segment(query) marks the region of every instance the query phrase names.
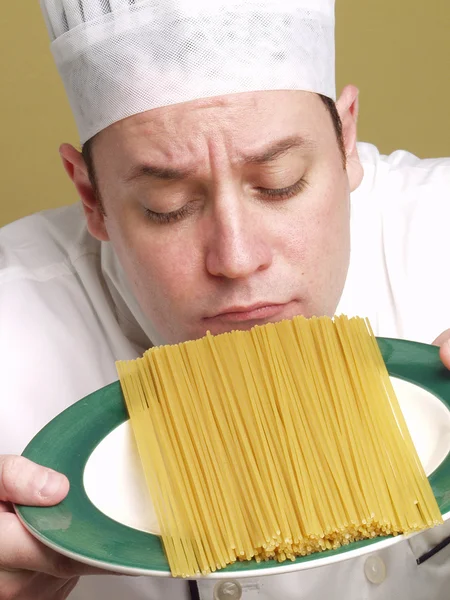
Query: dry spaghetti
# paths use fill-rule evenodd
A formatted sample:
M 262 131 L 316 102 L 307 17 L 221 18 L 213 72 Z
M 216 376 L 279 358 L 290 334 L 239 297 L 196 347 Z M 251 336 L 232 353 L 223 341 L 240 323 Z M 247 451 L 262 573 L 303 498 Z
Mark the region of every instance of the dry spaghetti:
M 150 349 L 141 359 L 116 363 L 144 471 L 161 529 L 163 542 L 173 576 L 186 576 L 210 573 L 238 560 L 264 560 L 272 558 L 282 561 L 381 535 L 409 533 L 442 523 L 440 512 L 410 436 L 370 324 L 361 318 L 297 318 L 287 321 L 201 339 L 177 345 Z

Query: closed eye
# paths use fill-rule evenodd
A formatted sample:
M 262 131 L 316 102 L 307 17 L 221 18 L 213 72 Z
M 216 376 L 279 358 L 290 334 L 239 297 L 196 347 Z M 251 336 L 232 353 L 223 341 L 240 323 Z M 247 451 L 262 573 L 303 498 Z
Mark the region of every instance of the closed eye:
M 195 209 L 190 202 L 179 209 L 170 212 L 164 213 L 155 212 L 145 207 L 145 213 L 148 218 L 152 221 L 156 223 L 165 224 L 171 223 L 179 221 L 193 213 Z
M 165 224 L 173 223 L 181 220 L 191 215 L 196 209 L 195 202 L 191 202 L 174 211 L 168 212 L 155 212 L 145 207 L 145 213 L 148 219 L 156 223 Z M 280 200 L 292 198 L 298 194 L 308 186 L 307 181 L 303 178 L 291 186 L 276 189 L 259 187 L 254 189 L 263 197 L 273 199 L 280 199 Z
M 272 198 L 287 199 L 293 197 L 299 193 L 308 186 L 307 181 L 303 178 L 291 186 L 283 188 L 276 189 L 266 188 L 256 188 L 256 189 L 260 195 Z

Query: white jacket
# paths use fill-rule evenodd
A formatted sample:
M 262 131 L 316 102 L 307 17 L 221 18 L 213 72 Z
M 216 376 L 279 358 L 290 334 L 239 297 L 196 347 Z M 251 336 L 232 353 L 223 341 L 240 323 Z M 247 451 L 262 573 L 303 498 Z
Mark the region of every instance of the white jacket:
M 86 395 L 117 379 L 115 359 L 135 358 L 155 341 L 152 330 L 127 288 L 111 246 L 92 239 L 87 232 L 80 207 L 73 206 L 31 216 L 0 229 L 0 354 L 2 394 L 0 405 L 0 454 L 19 453 L 39 429 L 64 409 Z M 420 160 L 405 152 L 397 152 L 388 157 L 382 157 L 372 145 L 360 144 L 359 149 L 365 173 L 363 184 L 352 197 L 352 253 L 349 275 L 338 312 L 368 316 L 377 334 L 431 343 L 438 334 L 450 327 L 450 282 L 449 271 L 450 247 L 450 160 Z M 450 522 L 441 527 L 372 555 L 302 572 L 240 581 L 243 600 L 409 600 L 450 600 L 450 544 L 419 567 L 415 560 L 450 534 Z M 189 598 L 187 583 L 169 578 L 85 577 L 71 596 L 71 600 L 182 600 Z M 200 598 L 206 600 L 234 598 L 223 594 L 215 581 L 203 581 L 199 584 Z

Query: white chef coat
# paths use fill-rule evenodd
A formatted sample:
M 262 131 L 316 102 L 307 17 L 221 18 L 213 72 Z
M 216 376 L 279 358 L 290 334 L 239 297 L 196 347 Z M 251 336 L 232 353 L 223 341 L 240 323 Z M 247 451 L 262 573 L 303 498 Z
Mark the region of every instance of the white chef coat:
M 130 293 L 110 244 L 94 240 L 87 233 L 81 207 L 74 206 L 37 214 L 0 229 L 0 362 L 2 370 L 0 412 L 0 454 L 21 452 L 33 435 L 58 413 L 82 397 L 117 379 L 114 360 L 135 358 L 153 343 L 160 343 Z M 352 250 L 349 274 L 338 312 L 368 316 L 377 334 L 429 342 L 450 326 L 449 230 L 450 226 L 450 159 L 422 160 L 402 151 L 383 157 L 371 144 L 358 145 L 365 175 L 361 186 L 352 196 Z M 450 545 L 419 567 L 415 560 L 450 534 L 450 523 L 375 554 L 308 571 L 238 581 L 242 588 L 219 588 L 217 581 L 204 580 L 199 583 L 201 600 L 233 600 L 232 592 L 242 593 L 242 600 L 327 600 L 337 598 L 349 600 L 445 600 L 450 598 Z M 113 576 L 85 577 L 71 595 L 71 600 L 183 600 L 189 597 L 186 581 L 157 578 L 128 578 Z

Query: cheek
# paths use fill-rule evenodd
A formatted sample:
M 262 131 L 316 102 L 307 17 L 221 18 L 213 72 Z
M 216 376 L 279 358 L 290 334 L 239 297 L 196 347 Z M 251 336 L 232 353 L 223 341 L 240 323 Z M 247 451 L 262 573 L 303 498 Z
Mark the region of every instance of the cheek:
M 350 248 L 350 231 L 349 192 L 346 178 L 338 177 L 331 180 L 323 187 L 312 190 L 307 200 L 286 225 L 287 234 L 284 239 L 284 252 L 289 258 L 289 263 L 302 279 L 305 291 L 314 314 L 318 311 L 325 314 L 330 314 L 334 312 L 345 282 L 349 262 Z
M 164 231 L 155 231 L 150 226 L 134 223 L 122 228 L 115 227 L 111 235 L 111 240 L 130 283 L 139 300 L 144 299 L 147 304 L 152 297 L 158 304 L 163 297 L 169 304 L 190 295 L 196 279 L 198 280 L 199 257 L 192 242 L 188 240 L 181 230 L 178 235 L 164 235 Z
M 317 235 L 320 239 L 322 243 L 322 247 L 327 251 L 324 257 L 333 260 L 334 257 L 339 257 L 342 253 L 346 253 L 349 245 L 349 228 L 350 224 L 349 203 L 349 197 L 347 193 L 343 193 L 338 196 L 334 193 L 322 206 L 319 212 L 317 222 Z
M 349 193 L 341 184 L 338 188 L 333 186 L 313 192 L 304 206 L 298 209 L 296 216 L 291 219 L 287 226 L 287 233 L 286 238 L 291 252 L 296 254 L 299 260 L 315 263 L 326 262 L 347 252 L 347 248 L 349 244 Z
M 350 225 L 349 202 L 349 192 L 346 191 L 337 196 L 335 192 L 327 202 L 323 204 L 317 216 L 317 226 L 314 232 L 314 238 L 311 242 L 311 269 L 310 274 L 311 288 L 314 294 L 314 300 L 320 307 L 322 312 L 331 316 L 335 311 L 344 287 L 348 269 L 350 256 Z

